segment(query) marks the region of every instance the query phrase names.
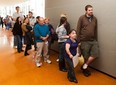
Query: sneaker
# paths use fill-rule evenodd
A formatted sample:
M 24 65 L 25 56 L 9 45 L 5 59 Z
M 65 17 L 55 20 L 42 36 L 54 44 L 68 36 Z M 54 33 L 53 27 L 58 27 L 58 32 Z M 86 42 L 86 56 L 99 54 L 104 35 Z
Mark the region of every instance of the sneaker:
M 49 64 L 53 63 L 48 59 L 45 61 L 43 61 Z
M 59 59 L 55 60 L 58 62 L 59 62 Z
M 17 46 L 13 46 L 13 48 L 17 49 Z
M 38 67 L 41 67 L 42 63 L 36 63 L 37 68 Z

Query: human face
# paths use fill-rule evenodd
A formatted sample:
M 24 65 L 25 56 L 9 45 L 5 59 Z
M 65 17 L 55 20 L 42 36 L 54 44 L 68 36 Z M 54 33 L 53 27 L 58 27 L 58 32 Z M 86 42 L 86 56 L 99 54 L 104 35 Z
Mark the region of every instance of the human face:
M 75 39 L 76 39 L 77 35 L 75 30 L 73 30 L 69 35 L 70 38 Z
M 44 18 L 40 17 L 39 20 L 39 24 L 42 25 L 44 24 Z
M 28 14 L 30 19 L 32 17 L 32 13 L 31 13 Z
M 19 6 L 18 8 L 17 6 L 16 11 L 19 12 L 20 10 Z
M 93 14 L 93 8 L 91 7 L 89 7 L 86 12 L 87 16 L 92 16 Z
M 29 19 L 27 17 L 25 20 L 25 23 L 29 23 Z
M 49 23 L 49 19 L 45 19 L 45 23 L 48 24 Z
M 21 19 L 21 18 L 19 18 L 18 20 L 20 23 Z

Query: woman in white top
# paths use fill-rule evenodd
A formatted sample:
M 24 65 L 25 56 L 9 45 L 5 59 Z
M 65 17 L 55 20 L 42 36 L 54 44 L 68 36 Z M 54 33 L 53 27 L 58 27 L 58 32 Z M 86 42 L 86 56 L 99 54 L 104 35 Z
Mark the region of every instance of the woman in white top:
M 67 36 L 67 32 L 64 26 L 66 23 L 66 19 L 67 18 L 63 17 L 60 19 L 60 23 L 56 30 L 57 36 L 58 34 L 58 39 L 59 53 L 59 70 L 65 72 L 67 71 L 65 64 L 64 56 L 65 52 L 65 47 L 64 46 L 66 45 L 64 45 L 67 38 L 69 38 L 69 36 Z

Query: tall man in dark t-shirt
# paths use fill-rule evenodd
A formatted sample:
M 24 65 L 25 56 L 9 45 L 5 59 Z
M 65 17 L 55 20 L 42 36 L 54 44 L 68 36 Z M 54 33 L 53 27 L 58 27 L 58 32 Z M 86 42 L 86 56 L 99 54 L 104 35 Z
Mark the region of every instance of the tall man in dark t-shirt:
M 97 56 L 98 58 L 98 49 L 97 34 L 97 20 L 95 16 L 93 14 L 93 7 L 91 5 L 87 5 L 86 7 L 85 5 L 85 13 L 86 11 L 85 15 L 83 15 L 79 18 L 77 26 L 77 38 L 80 43 L 81 54 L 83 55 L 85 61 L 82 67 L 81 68 L 83 72 L 84 75 L 86 76 L 90 76 L 91 74 L 89 70 L 88 71 L 88 66 L 94 61 Z

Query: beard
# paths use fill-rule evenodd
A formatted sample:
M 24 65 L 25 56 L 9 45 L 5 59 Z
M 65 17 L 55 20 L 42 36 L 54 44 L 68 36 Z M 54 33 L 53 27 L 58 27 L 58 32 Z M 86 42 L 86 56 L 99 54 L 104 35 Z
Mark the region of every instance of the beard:
M 93 16 L 93 13 L 90 13 L 87 15 L 92 16 Z

